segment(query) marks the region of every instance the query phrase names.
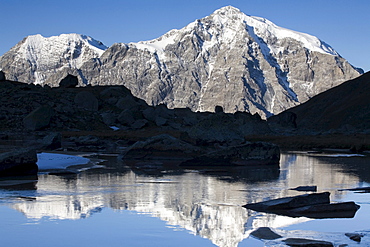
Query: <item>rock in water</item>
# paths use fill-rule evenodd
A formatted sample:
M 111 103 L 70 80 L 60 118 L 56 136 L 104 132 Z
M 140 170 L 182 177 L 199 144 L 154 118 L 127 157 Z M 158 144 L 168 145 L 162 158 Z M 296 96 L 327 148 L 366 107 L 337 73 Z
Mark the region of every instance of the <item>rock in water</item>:
M 272 240 L 277 239 L 282 237 L 282 236 L 274 232 L 268 227 L 261 227 L 251 233 L 252 236 L 259 239 L 270 240 Z
M 361 238 L 365 235 L 362 234 L 354 233 L 346 233 L 344 234 L 352 240 L 357 242 L 361 242 Z
M 299 186 L 295 188 L 291 188 L 290 190 L 303 191 L 309 191 L 316 192 L 317 190 L 317 186 Z
M 330 197 L 329 199 L 330 193 L 329 192 L 325 192 L 321 193 L 317 193 L 301 195 L 292 197 L 288 197 L 271 200 L 258 203 L 247 204 L 242 207 L 259 211 L 264 211 L 283 210 L 292 209 L 306 206 L 310 205 L 321 204 L 326 204 L 330 203 Z
M 3 153 L 0 154 L 0 177 L 28 176 L 33 175 L 37 175 L 38 170 L 37 161 L 37 154 L 35 149 L 29 148 L 23 148 L 16 150 Z
M 296 247 L 301 247 L 299 246 L 306 247 L 334 247 L 334 245 L 330 242 L 319 240 L 306 239 L 298 238 L 289 238 L 287 239 L 282 241 L 286 244 L 286 245 Z

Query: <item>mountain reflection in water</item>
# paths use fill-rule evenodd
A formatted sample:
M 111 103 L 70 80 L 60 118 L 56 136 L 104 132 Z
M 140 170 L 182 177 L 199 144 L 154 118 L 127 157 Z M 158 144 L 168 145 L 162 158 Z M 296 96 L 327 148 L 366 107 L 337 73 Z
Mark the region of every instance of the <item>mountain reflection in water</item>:
M 286 153 L 281 156 L 280 167 L 224 169 L 219 167 L 212 169 L 208 168 L 196 170 L 152 171 L 150 176 L 141 170 L 122 169 L 122 164 L 117 164 L 113 161 L 106 163 L 107 169 L 101 169 L 86 171 L 74 176 L 60 176 L 40 174 L 36 186 L 30 182 L 25 190 L 9 187 L 4 182 L 0 183 L 0 205 L 5 204 L 21 212 L 29 219 L 36 221 L 45 220 L 76 220 L 93 216 L 97 213 L 105 214 L 103 208 L 110 208 L 117 211 L 128 210 L 153 216 L 165 221 L 167 225 L 179 227 L 209 240 L 217 246 L 236 246 L 245 239 L 249 237 L 250 232 L 260 227 L 279 228 L 310 220 L 306 218 L 292 218 L 270 214 L 260 213 L 245 209 L 240 205 L 288 196 L 300 195 L 305 192 L 292 191 L 288 189 L 304 185 L 317 185 L 318 191 L 330 191 L 332 201 L 343 201 L 348 191 L 339 191 L 339 189 L 356 187 L 369 180 L 362 180 L 363 175 L 356 173 L 356 169 L 363 173 L 369 174 L 369 167 L 363 164 L 369 164 L 369 158 L 360 157 L 344 158 L 327 158 L 320 156 L 311 156 L 306 154 Z M 115 166 L 121 166 L 118 170 Z

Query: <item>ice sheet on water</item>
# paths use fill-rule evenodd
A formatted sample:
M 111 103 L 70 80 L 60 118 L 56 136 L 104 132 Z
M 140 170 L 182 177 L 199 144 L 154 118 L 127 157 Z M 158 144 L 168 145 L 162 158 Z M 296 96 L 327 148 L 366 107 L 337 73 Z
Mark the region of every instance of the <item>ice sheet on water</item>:
M 91 161 L 87 158 L 71 155 L 62 154 L 50 153 L 41 153 L 37 154 L 38 159 L 37 164 L 39 168 L 39 170 L 58 169 L 64 169 L 70 166 L 75 165 L 81 165 L 86 164 L 90 162 Z

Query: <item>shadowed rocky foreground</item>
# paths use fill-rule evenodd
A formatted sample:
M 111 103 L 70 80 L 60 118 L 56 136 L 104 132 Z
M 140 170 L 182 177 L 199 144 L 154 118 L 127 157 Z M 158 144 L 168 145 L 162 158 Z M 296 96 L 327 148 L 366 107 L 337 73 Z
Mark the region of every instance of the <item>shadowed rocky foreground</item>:
M 142 100 L 134 97 L 128 89 L 123 86 L 97 86 L 77 87 L 78 79 L 70 75 L 61 81 L 59 87 L 54 88 L 5 80 L 4 74 L 0 86 L 1 102 L 0 111 L 0 136 L 2 149 L 8 149 L 12 146 L 28 146 L 37 144 L 38 149 L 49 148 L 60 148 L 77 151 L 96 150 L 118 152 L 120 147 L 126 147 L 136 142 L 161 134 L 167 134 L 194 146 L 213 147 L 223 147 L 240 145 L 248 141 L 264 141 L 277 144 L 283 149 L 343 148 L 355 151 L 369 150 L 370 117 L 369 88 L 370 74 L 366 73 L 358 78 L 344 83 L 313 98 L 305 103 L 263 121 L 258 114 L 252 115 L 246 112 L 224 113 L 222 107 L 216 107 L 214 112 L 193 112 L 189 109 L 168 109 L 165 105 L 149 106 Z

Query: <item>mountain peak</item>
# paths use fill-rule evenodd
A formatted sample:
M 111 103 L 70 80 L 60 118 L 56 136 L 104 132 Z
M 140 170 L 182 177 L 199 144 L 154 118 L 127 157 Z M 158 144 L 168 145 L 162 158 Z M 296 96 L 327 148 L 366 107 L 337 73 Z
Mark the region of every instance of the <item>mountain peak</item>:
M 241 14 L 245 14 L 242 12 L 237 8 L 229 5 L 230 6 L 226 6 L 216 10 L 214 13 L 215 14 L 225 15 L 229 16 Z
M 22 46 L 26 46 L 28 50 L 30 49 L 35 50 L 40 49 L 47 43 L 55 44 L 54 48 L 58 48 L 58 43 L 60 44 L 69 45 L 79 43 L 84 43 L 89 46 L 99 54 L 103 52 L 108 48 L 101 42 L 96 40 L 89 36 L 80 34 L 72 33 L 69 34 L 62 34 L 58 36 L 55 36 L 45 37 L 40 34 L 32 35 L 26 37 L 23 41 L 23 42 Z

